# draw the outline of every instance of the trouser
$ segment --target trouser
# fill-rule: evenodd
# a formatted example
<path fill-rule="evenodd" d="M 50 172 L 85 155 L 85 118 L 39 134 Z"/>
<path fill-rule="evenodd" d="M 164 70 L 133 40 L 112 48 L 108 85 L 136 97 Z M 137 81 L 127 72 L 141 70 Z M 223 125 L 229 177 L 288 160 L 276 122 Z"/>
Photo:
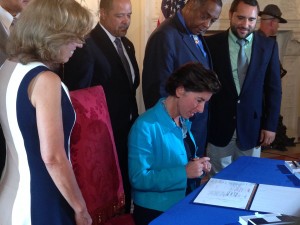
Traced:
<path fill-rule="evenodd" d="M 261 147 L 255 147 L 251 149 L 247 150 L 240 150 L 237 144 L 236 132 L 235 131 L 231 140 L 227 146 L 223 147 L 219 147 L 214 145 L 210 143 L 208 143 L 207 150 L 207 155 L 210 159 L 212 166 L 210 174 L 212 176 L 219 172 L 223 169 L 241 156 L 247 156 L 260 157 L 261 151 Z"/>
<path fill-rule="evenodd" d="M 133 219 L 134 217 L 135 223 L 137 225 L 147 225 L 153 220 L 162 214 L 163 212 L 147 208 L 142 207 L 138 205 L 134 204 Z"/>

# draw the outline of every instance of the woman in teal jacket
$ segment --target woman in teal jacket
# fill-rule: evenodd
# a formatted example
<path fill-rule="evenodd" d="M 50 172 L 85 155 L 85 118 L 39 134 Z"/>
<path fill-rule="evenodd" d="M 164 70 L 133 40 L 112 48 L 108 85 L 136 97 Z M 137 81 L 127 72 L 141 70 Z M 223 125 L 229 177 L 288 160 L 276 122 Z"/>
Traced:
<path fill-rule="evenodd" d="M 189 120 L 194 114 L 203 112 L 204 106 L 211 96 L 219 90 L 220 86 L 219 80 L 214 72 L 206 69 L 199 63 L 190 63 L 183 66 L 173 73 L 169 78 L 166 85 L 166 89 L 169 94 L 167 98 L 160 99 L 155 106 L 147 111 L 138 118 L 131 129 L 129 136 L 129 176 L 132 187 L 134 206 L 134 211 L 133 215 L 137 225 L 143 225 L 148 223 L 180 200 L 184 198 L 187 193 L 193 190 L 194 180 L 202 176 L 206 172 L 210 171 L 211 166 L 207 157 L 200 158 L 196 157 L 197 149 L 193 136 L 190 131 L 191 123 Z"/>

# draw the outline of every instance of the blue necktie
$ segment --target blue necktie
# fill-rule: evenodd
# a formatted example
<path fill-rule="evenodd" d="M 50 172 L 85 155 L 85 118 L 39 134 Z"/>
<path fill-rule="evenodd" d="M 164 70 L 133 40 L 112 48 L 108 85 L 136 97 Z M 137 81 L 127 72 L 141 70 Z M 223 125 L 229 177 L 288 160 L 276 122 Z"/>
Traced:
<path fill-rule="evenodd" d="M 204 49 L 202 41 L 201 41 L 197 35 L 192 35 L 193 38 L 195 43 L 197 46 L 201 51 L 204 57 L 206 58 L 206 54 L 207 55 L 205 50 Z"/>

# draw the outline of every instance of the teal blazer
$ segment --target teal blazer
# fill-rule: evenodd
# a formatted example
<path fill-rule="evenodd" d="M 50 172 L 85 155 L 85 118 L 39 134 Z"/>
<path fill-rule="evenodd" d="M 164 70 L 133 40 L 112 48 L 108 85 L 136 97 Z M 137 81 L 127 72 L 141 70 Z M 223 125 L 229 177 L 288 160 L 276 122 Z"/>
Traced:
<path fill-rule="evenodd" d="M 132 187 L 134 203 L 140 206 L 160 211 L 164 211 L 168 209 L 173 205 L 185 197 L 187 182 L 187 178 L 185 166 L 188 162 L 181 129 L 175 123 L 167 113 L 162 102 L 161 98 L 156 105 L 147 111 L 138 118 L 131 129 L 129 136 L 129 177 Z M 191 122 L 186 120 L 188 132 L 190 132 Z"/>

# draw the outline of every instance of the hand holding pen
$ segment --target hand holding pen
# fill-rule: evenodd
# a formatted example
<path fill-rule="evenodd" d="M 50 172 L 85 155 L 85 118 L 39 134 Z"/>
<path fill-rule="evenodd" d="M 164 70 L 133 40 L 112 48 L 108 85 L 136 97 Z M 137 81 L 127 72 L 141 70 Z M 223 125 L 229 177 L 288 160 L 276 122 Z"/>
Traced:
<path fill-rule="evenodd" d="M 204 164 L 203 170 L 204 172 L 209 173 L 211 170 L 211 165 L 210 161 L 206 161 L 202 163 Z"/>
<path fill-rule="evenodd" d="M 204 171 L 206 172 L 208 171 L 209 173 L 211 166 L 211 165 L 209 162 L 210 158 L 208 157 L 201 157 L 203 158 L 196 157 L 189 161 L 187 165 L 186 164 L 186 169 L 187 177 L 190 178 L 198 178 L 203 175 Z"/>

